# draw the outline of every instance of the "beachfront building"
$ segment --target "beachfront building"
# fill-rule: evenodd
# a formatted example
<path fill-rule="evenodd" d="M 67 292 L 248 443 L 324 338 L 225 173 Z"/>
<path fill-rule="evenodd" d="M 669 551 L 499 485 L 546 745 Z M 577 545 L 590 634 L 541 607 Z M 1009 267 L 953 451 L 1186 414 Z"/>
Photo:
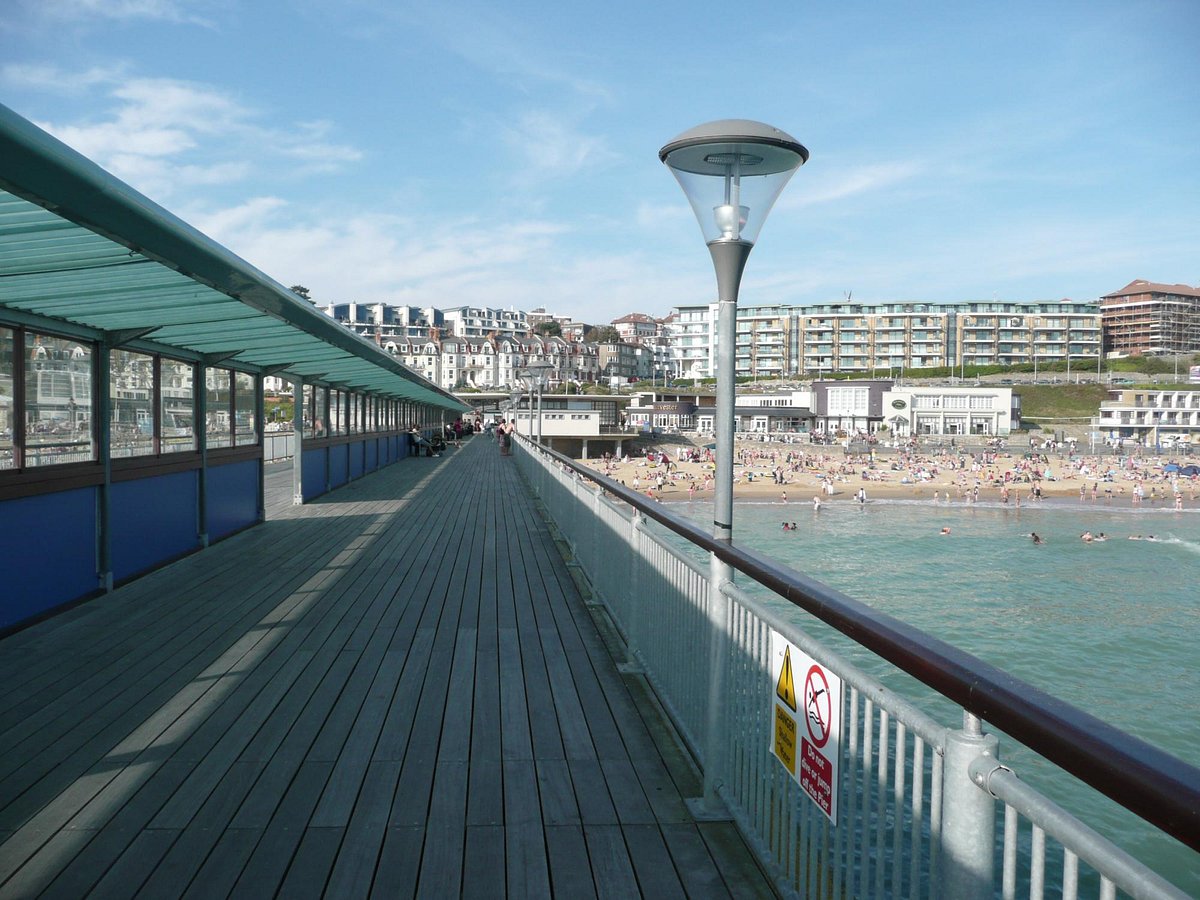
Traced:
<path fill-rule="evenodd" d="M 635 345 L 621 341 L 608 341 L 598 344 L 598 364 L 601 377 L 611 384 L 619 384 L 650 377 L 652 361 L 647 354 L 640 354 Z"/>
<path fill-rule="evenodd" d="M 1102 347 L 1101 318 L 1094 303 L 1061 300 L 1054 302 L 1024 304 L 996 303 L 969 303 L 957 316 L 957 357 L 964 365 L 991 365 L 1042 364 L 1064 361 L 1082 371 L 1097 371 Z"/>
<path fill-rule="evenodd" d="M 1152 283 L 1142 280 L 1135 280 L 1121 289 L 1102 297 L 1100 303 L 1105 339 L 1105 349 L 1113 356 L 1192 353 L 1200 349 L 1200 288 L 1181 284 L 1171 285 Z"/>
<path fill-rule="evenodd" d="M 641 431 L 714 433 L 715 395 L 711 392 L 682 392 L 669 390 L 638 392 L 625 412 L 629 426 Z M 806 390 L 763 394 L 739 393 L 735 399 L 735 431 L 763 434 L 808 432 L 812 424 L 811 393 Z"/>
<path fill-rule="evenodd" d="M 480 338 L 491 335 L 502 336 L 508 335 L 522 337 L 530 333 L 529 315 L 524 311 L 513 309 L 499 309 L 463 306 L 441 310 L 446 330 L 459 337 Z"/>
<path fill-rule="evenodd" d="M 380 346 L 389 341 L 406 338 L 424 338 L 429 336 L 432 329 L 444 329 L 444 319 L 440 310 L 430 307 L 398 306 L 385 303 L 369 303 L 348 302 L 329 304 L 317 307 L 324 313 L 354 332 L 375 342 Z"/>
<path fill-rule="evenodd" d="M 491 335 L 472 339 L 451 335 L 443 336 L 435 328 L 428 338 L 417 340 L 398 339 L 385 342 L 382 347 L 414 371 L 447 390 L 507 390 L 518 385 L 520 371 L 532 364 L 546 366 L 547 375 L 546 386 L 551 389 L 568 382 L 578 385 L 595 382 L 599 375 L 599 349 L 597 344 L 570 341 L 563 338 L 537 335 L 496 337 Z"/>
<path fill-rule="evenodd" d="M 897 438 L 918 435 L 957 436 L 1007 436 L 1014 427 L 1019 427 L 1019 412 L 1013 408 L 1013 392 L 1011 388 L 998 386 L 956 387 L 933 385 L 894 386 L 882 394 L 883 424 Z"/>
<path fill-rule="evenodd" d="M 612 320 L 611 324 L 617 331 L 622 341 L 626 343 L 638 345 L 653 343 L 656 338 L 663 332 L 660 321 L 646 314 L 634 312 Z"/>
<path fill-rule="evenodd" d="M 1064 300 L 1052 302 L 883 303 L 879 304 L 842 303 L 738 308 L 736 358 L 737 376 L 768 379 L 819 378 L 830 372 L 901 375 L 905 370 L 943 367 L 1028 364 L 1035 365 L 1065 361 L 1084 370 L 1095 370 L 1102 348 L 1100 314 L 1096 303 Z M 680 362 L 681 377 L 714 378 L 712 362 L 716 328 L 716 304 L 676 308 L 676 326 L 668 333 L 673 355 Z"/>
<path fill-rule="evenodd" d="M 817 376 L 834 372 L 874 373 L 881 369 L 888 371 L 949 365 L 952 351 L 949 344 L 951 314 L 928 304 L 885 304 L 877 306 L 836 304 L 801 308 L 797 316 L 799 355 L 798 372 Z"/>
<path fill-rule="evenodd" d="M 1110 441 L 1124 440 L 1137 442 L 1147 447 L 1200 446 L 1200 389 L 1159 389 L 1137 388 L 1110 390 L 1106 400 L 1102 401 L 1097 421 L 1099 433 Z"/>
<path fill-rule="evenodd" d="M 673 313 L 673 322 L 669 329 L 668 336 L 672 351 L 672 356 L 678 367 L 678 377 L 696 380 L 715 377 L 715 350 L 717 327 L 718 303 L 710 303 L 701 305 L 676 307 Z"/>
<path fill-rule="evenodd" d="M 817 381 L 812 384 L 812 406 L 815 430 L 823 434 L 840 437 L 873 433 L 883 421 L 883 394 L 893 386 L 891 379 L 840 381 Z"/>
<path fill-rule="evenodd" d="M 737 339 L 735 357 L 737 377 L 744 378 L 783 379 L 796 374 L 797 342 L 796 318 L 792 307 L 774 306 L 770 307 L 751 307 L 739 312 L 736 324 Z"/>

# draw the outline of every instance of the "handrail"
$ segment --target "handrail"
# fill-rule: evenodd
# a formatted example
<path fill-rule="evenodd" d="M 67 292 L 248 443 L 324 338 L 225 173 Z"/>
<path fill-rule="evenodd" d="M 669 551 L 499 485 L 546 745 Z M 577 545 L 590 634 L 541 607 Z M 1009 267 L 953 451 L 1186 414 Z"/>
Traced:
<path fill-rule="evenodd" d="M 562 454 L 521 439 L 527 450 L 538 450 L 738 570 L 1015 739 L 1194 850 L 1200 851 L 1200 769 L 1083 711 L 974 656 L 756 552 L 717 540 L 694 523 L 665 511 L 661 505 Z"/>

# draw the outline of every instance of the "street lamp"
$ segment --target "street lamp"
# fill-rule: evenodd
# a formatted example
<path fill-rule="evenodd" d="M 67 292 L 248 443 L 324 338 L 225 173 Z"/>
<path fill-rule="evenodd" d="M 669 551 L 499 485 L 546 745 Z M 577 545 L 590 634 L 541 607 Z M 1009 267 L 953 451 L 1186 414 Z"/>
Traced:
<path fill-rule="evenodd" d="M 714 121 L 686 131 L 664 146 L 658 154 L 679 182 L 696 215 L 714 263 L 718 286 L 716 441 L 717 466 L 714 509 L 714 538 L 728 542 L 732 540 L 736 311 L 740 281 L 749 254 L 770 208 L 793 174 L 810 157 L 807 149 L 786 133 L 757 121 L 735 120 Z"/>
<path fill-rule="evenodd" d="M 697 217 L 715 267 L 718 286 L 716 441 L 717 466 L 714 505 L 714 539 L 728 543 L 732 542 L 736 312 L 741 275 L 767 213 L 796 169 L 808 160 L 808 151 L 790 136 L 770 126 L 749 120 L 722 120 L 701 125 L 683 133 L 661 149 L 659 155 L 681 185 Z M 713 553 L 710 557 L 709 617 L 712 622 L 707 711 L 704 732 L 704 795 L 697 813 L 705 817 L 720 815 L 719 786 L 724 776 L 724 747 L 721 726 L 726 694 L 728 600 L 721 585 L 733 581 L 733 570 Z"/>
<path fill-rule="evenodd" d="M 520 374 L 524 376 L 528 384 L 530 395 L 530 436 L 534 437 L 535 433 L 533 422 L 533 407 L 534 391 L 536 387 L 537 409 L 536 440 L 539 446 L 542 442 L 542 390 L 544 382 L 549 370 L 554 368 L 554 364 L 546 361 L 535 361 L 529 363 Z"/>

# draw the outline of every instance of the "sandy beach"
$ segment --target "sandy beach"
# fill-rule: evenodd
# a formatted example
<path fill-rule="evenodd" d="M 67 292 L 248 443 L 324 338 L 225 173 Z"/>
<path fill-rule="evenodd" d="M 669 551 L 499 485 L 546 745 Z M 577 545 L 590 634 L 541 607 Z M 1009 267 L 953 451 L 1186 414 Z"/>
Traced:
<path fill-rule="evenodd" d="M 1200 488 L 1197 477 L 1173 478 L 1162 470 L 1167 458 L 1070 455 L 1066 453 L 1030 454 L 1010 451 L 909 453 L 888 449 L 877 450 L 872 461 L 847 458 L 839 446 L 805 447 L 756 443 L 736 446 L 739 461 L 734 466 L 735 499 L 812 504 L 816 496 L 823 502 L 856 502 L 861 488 L 867 499 L 914 499 L 969 502 L 1031 503 L 1040 499 L 1113 505 L 1196 506 Z M 620 459 L 592 459 L 580 462 L 634 489 L 651 493 L 662 502 L 711 498 L 715 466 L 712 462 L 679 460 L 675 447 L 665 447 L 648 459 L 644 456 Z"/>

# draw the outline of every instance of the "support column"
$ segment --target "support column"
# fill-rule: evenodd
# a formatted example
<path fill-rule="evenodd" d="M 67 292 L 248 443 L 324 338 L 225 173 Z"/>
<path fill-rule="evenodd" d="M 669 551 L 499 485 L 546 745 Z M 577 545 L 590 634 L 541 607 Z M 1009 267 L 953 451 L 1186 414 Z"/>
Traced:
<path fill-rule="evenodd" d="M 111 552 L 112 539 L 111 534 L 111 371 L 110 363 L 111 349 L 107 341 L 100 341 L 96 348 L 97 407 L 95 411 L 93 432 L 96 436 L 103 477 L 97 493 L 97 562 L 98 588 L 106 592 L 111 591 L 113 587 Z"/>
<path fill-rule="evenodd" d="M 947 734 L 943 773 L 943 806 L 941 835 L 939 897 L 951 900 L 984 900 L 993 896 L 995 837 L 995 800 L 982 786 L 973 781 L 970 774 L 971 763 L 982 755 L 998 759 L 998 741 L 995 735 L 982 734 L 980 719 L 964 711 L 963 730 Z"/>
<path fill-rule="evenodd" d="M 752 245 L 739 241 L 713 241 L 709 245 L 718 281 L 717 382 L 715 415 L 716 473 L 713 524 L 713 536 L 718 541 L 732 544 L 733 502 L 733 478 L 736 382 L 735 352 L 736 342 L 736 312 L 740 281 Z M 725 779 L 725 720 L 730 608 L 723 586 L 734 581 L 733 569 L 711 552 L 708 594 L 709 646 L 708 697 L 704 741 L 702 816 L 709 818 L 728 818 L 718 793 Z"/>
<path fill-rule="evenodd" d="M 207 456 L 207 367 L 202 360 L 196 365 L 197 378 L 194 384 L 195 396 L 196 417 L 194 430 L 196 437 L 200 461 L 197 489 L 198 493 L 197 524 L 198 540 L 201 547 L 209 546 L 207 506 L 208 465 Z"/>
<path fill-rule="evenodd" d="M 303 484 L 303 428 L 304 398 L 303 381 L 295 378 L 292 382 L 293 390 L 293 463 L 292 467 L 293 505 L 302 505 L 304 501 Z"/>

